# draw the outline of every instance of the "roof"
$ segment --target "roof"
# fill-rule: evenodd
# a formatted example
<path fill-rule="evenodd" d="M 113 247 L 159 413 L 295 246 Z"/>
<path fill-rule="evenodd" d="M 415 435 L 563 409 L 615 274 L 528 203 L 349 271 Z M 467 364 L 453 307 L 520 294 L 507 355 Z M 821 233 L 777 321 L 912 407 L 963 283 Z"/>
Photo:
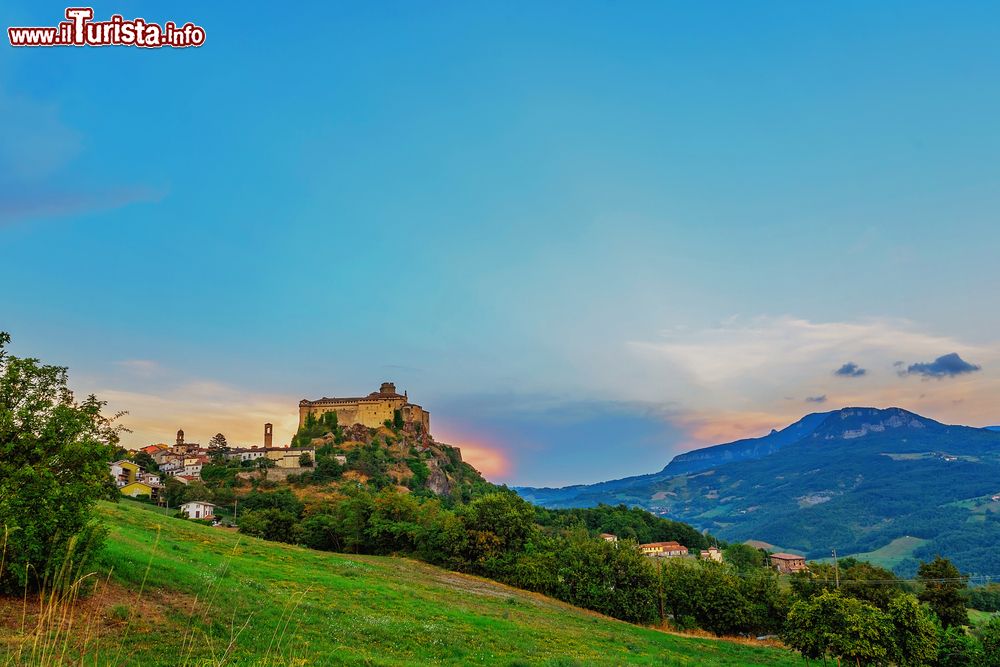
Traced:
<path fill-rule="evenodd" d="M 181 507 L 192 504 L 198 504 L 208 506 L 216 507 L 216 505 L 210 502 L 206 501 L 188 501 L 181 504 Z"/>
<path fill-rule="evenodd" d="M 135 481 L 136 482 L 131 482 L 121 487 L 121 489 L 124 489 L 135 486 L 142 486 L 151 489 L 155 488 L 159 488 L 159 485 L 150 484 L 145 482 Z"/>
<path fill-rule="evenodd" d="M 770 558 L 776 558 L 782 560 L 803 560 L 806 558 L 801 555 L 790 554 L 786 553 L 774 553 L 776 554 L 771 554 Z"/>
<path fill-rule="evenodd" d="M 613 534 L 609 533 L 601 533 L 600 536 L 603 537 L 617 537 Z"/>
<path fill-rule="evenodd" d="M 669 542 L 658 542 L 648 543 L 640 545 L 640 547 L 659 547 L 677 549 L 688 549 L 684 546 L 675 541 L 671 541 Z"/>

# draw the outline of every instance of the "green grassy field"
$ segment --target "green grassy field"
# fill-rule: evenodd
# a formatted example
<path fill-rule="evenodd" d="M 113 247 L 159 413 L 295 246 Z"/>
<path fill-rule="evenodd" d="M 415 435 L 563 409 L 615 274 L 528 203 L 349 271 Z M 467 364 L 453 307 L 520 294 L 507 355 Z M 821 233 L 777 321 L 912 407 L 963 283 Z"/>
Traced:
<path fill-rule="evenodd" d="M 88 600 L 76 633 L 93 635 L 89 645 L 101 655 L 85 664 L 170 665 L 222 664 L 222 655 L 233 665 L 416 665 L 439 664 L 537 665 L 799 665 L 797 654 L 773 648 L 673 635 L 616 621 L 534 594 L 405 559 L 332 554 L 267 542 L 161 515 L 133 503 L 100 505 L 100 513 L 112 531 L 100 563 L 107 582 Z M 8 648 L 16 642 L 10 627 L 0 623 L 0 638 Z"/>
<path fill-rule="evenodd" d="M 929 540 L 907 536 L 898 538 L 879 548 L 870 552 L 860 553 L 850 555 L 860 560 L 864 560 L 891 570 L 902 561 L 910 557 L 916 549 L 926 544 Z M 832 559 L 821 559 L 825 562 L 832 562 Z"/>

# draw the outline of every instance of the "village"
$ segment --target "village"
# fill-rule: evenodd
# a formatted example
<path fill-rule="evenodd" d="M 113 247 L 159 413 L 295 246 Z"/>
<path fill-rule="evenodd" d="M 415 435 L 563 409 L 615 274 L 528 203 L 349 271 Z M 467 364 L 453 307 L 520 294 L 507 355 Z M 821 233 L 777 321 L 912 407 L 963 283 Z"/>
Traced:
<path fill-rule="evenodd" d="M 316 447 L 275 446 L 273 424 L 264 423 L 261 445 L 230 447 L 221 434 L 214 436 L 207 446 L 186 441 L 183 429 L 177 431 L 174 445 L 152 444 L 135 451 L 131 460 L 121 459 L 110 464 L 110 473 L 122 495 L 177 510 L 185 518 L 221 525 L 216 513 L 217 505 L 204 500 L 189 500 L 174 508 L 170 508 L 164 489 L 168 478 L 185 485 L 201 481 L 203 468 L 211 464 L 237 464 L 244 480 L 273 469 L 287 476 L 311 469 L 316 463 Z M 424 437 L 429 437 L 430 413 L 410 401 L 407 392 L 397 393 L 395 383 L 383 382 L 378 389 L 365 396 L 300 401 L 298 407 L 300 429 L 312 420 L 333 412 L 338 424 L 349 427 L 376 428 L 397 422 Z M 674 540 L 637 544 L 639 552 L 651 559 L 687 558 L 723 562 L 723 551 L 716 546 L 694 551 Z M 769 565 L 779 573 L 791 574 L 809 569 L 803 556 L 786 553 L 769 554 Z M 602 532 L 599 538 L 618 545 L 619 536 Z M 334 456 L 339 465 L 347 465 L 346 456 Z M 139 463 L 149 462 L 157 471 L 148 470 Z"/>
<path fill-rule="evenodd" d="M 148 471 L 134 460 L 122 459 L 110 463 L 110 474 L 122 495 L 137 499 L 141 499 L 166 506 L 166 499 L 163 491 L 167 478 L 185 485 L 200 480 L 203 467 L 215 461 L 236 462 L 249 473 L 253 471 L 271 468 L 295 471 L 310 467 L 315 461 L 315 448 L 273 447 L 273 424 L 265 423 L 263 444 L 246 447 L 211 446 L 205 447 L 198 443 L 186 442 L 183 430 L 178 430 L 174 445 L 152 444 L 137 450 L 134 456 L 140 459 L 149 458 L 158 468 L 157 472 Z M 215 504 L 199 501 L 184 503 L 177 509 L 190 519 L 213 519 Z M 346 458 L 338 457 L 340 463 L 346 463 Z"/>

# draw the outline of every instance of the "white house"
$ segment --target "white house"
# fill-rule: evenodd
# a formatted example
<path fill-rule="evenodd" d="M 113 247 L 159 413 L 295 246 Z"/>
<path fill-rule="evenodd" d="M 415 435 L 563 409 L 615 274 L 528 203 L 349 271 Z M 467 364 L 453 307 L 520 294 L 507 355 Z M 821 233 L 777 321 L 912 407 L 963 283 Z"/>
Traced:
<path fill-rule="evenodd" d="M 190 519 L 199 519 L 214 518 L 214 504 L 203 501 L 191 501 L 181 505 L 180 510 L 183 513 Z"/>
<path fill-rule="evenodd" d="M 256 460 L 265 456 L 265 450 L 254 447 L 250 449 L 238 448 L 231 451 L 227 456 L 230 460 L 237 460 L 241 462 L 252 461 Z"/>

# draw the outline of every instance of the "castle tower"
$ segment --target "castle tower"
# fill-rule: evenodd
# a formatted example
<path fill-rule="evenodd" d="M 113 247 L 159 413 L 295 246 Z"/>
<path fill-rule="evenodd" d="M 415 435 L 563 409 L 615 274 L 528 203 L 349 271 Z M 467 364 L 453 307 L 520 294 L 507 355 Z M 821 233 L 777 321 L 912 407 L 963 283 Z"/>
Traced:
<path fill-rule="evenodd" d="M 383 395 L 393 395 L 396 393 L 396 389 L 394 383 L 390 382 L 383 382 L 380 387 L 379 393 Z"/>
<path fill-rule="evenodd" d="M 184 446 L 184 431 L 178 429 L 176 439 L 176 445 L 179 447 Z"/>
<path fill-rule="evenodd" d="M 273 425 L 270 423 L 265 423 L 264 428 L 264 448 L 272 448 L 273 432 Z"/>

